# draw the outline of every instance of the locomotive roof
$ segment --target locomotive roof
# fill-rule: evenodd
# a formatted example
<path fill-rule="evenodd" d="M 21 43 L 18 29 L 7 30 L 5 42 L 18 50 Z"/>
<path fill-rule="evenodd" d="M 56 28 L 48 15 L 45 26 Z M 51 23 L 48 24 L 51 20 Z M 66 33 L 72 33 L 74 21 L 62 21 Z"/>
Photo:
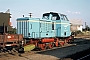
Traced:
<path fill-rule="evenodd" d="M 23 17 L 21 18 L 17 18 L 17 20 L 27 20 L 36 19 L 40 19 L 38 18 L 33 18 L 27 17 Z"/>
<path fill-rule="evenodd" d="M 58 14 L 66 16 L 67 15 L 59 13 L 53 12 L 49 12 L 51 13 L 45 13 L 42 15 L 47 15 L 51 14 L 56 15 Z"/>
<path fill-rule="evenodd" d="M 17 20 L 29 20 L 36 19 L 37 20 L 41 18 L 33 18 L 27 17 L 23 17 L 21 18 L 17 18 Z M 67 16 L 64 14 L 53 12 L 48 12 L 50 13 L 45 13 L 42 15 L 47 15 L 48 17 L 49 14 L 58 15 L 62 15 Z"/>

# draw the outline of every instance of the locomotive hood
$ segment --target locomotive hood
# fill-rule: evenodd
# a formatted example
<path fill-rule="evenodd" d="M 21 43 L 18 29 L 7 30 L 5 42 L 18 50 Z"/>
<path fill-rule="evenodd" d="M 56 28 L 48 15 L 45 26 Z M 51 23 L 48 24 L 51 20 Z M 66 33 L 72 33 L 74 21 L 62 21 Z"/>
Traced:
<path fill-rule="evenodd" d="M 33 18 L 27 17 L 23 17 L 21 18 L 17 18 L 17 20 L 39 20 L 41 18 Z"/>

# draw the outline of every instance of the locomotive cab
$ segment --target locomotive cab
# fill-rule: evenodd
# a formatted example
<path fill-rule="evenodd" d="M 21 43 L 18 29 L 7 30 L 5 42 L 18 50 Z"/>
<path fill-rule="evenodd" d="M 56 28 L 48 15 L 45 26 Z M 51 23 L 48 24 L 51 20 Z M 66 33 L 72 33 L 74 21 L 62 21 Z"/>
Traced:
<path fill-rule="evenodd" d="M 67 37 L 71 35 L 70 28 L 70 23 L 66 15 L 58 13 L 50 12 L 51 13 L 47 13 L 43 14 L 42 20 L 43 19 L 44 19 L 48 20 L 52 22 L 52 28 L 54 29 L 51 29 L 55 31 L 55 36 L 58 37 Z M 54 24 L 54 25 L 53 26 L 53 24 Z"/>
<path fill-rule="evenodd" d="M 66 16 L 66 15 L 58 13 L 51 12 L 49 13 L 44 13 L 42 19 L 53 20 L 64 20 L 69 21 L 67 17 Z"/>

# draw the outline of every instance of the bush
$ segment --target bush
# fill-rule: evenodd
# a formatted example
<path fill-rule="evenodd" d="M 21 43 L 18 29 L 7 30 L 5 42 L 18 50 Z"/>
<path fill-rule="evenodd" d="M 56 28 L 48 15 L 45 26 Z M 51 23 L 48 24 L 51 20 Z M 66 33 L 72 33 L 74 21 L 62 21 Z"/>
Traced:
<path fill-rule="evenodd" d="M 78 36 L 76 35 L 80 34 L 84 34 L 80 31 L 81 30 L 72 32 L 72 35 Z"/>

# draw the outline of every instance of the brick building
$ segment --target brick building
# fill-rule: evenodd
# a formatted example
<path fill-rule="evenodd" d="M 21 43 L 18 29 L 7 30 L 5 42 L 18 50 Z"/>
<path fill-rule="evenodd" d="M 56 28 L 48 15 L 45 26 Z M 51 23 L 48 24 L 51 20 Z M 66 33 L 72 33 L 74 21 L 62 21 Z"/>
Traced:
<path fill-rule="evenodd" d="M 11 27 L 10 17 L 11 19 L 10 13 L 8 13 L 4 12 L 6 13 L 0 12 L 0 31 L 3 31 L 2 27 L 3 29 L 3 22 L 4 24 L 7 28 L 5 28 L 9 31 L 12 31 L 12 25 Z"/>

